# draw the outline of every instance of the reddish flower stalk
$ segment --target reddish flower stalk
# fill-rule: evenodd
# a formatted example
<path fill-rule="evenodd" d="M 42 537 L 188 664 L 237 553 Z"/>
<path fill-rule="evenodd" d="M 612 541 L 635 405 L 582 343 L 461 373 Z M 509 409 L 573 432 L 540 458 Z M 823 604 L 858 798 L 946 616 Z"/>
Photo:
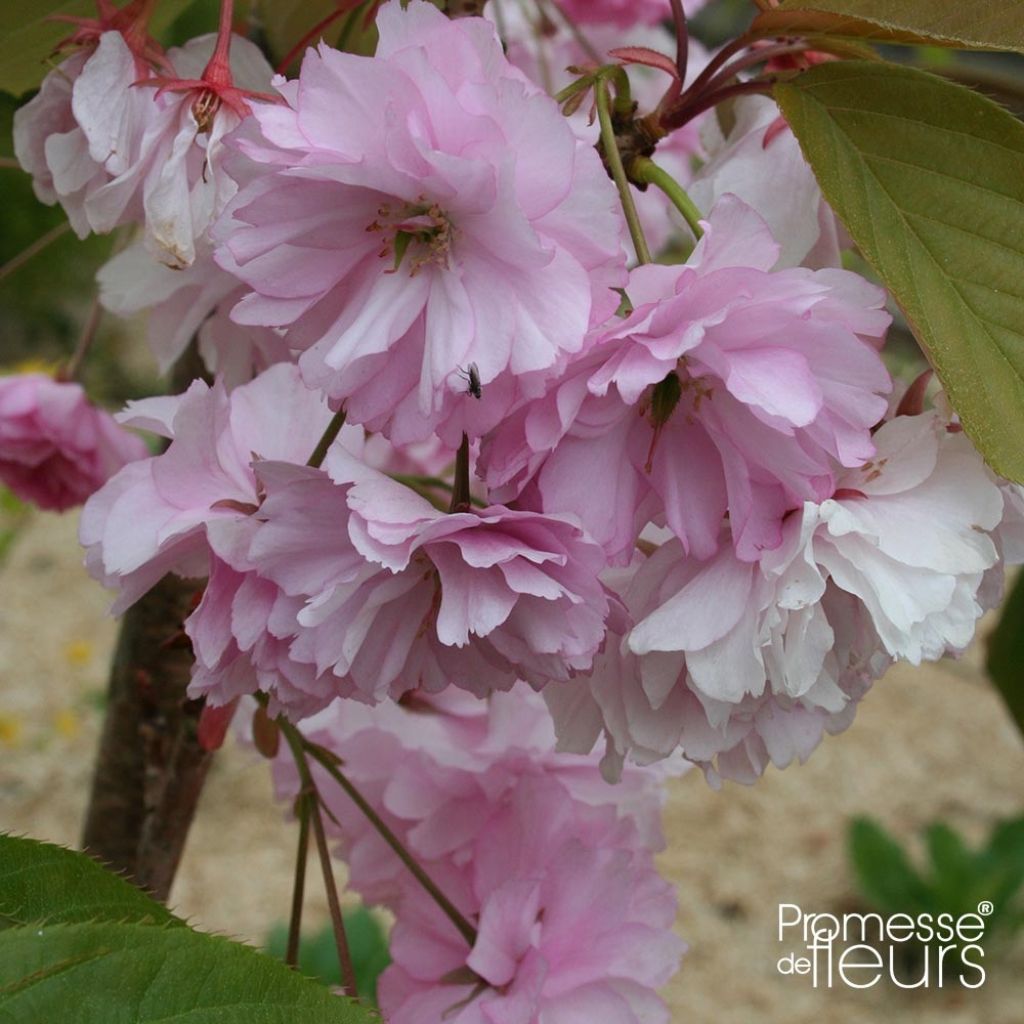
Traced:
<path fill-rule="evenodd" d="M 677 43 L 676 64 L 680 84 L 685 82 L 688 65 L 689 41 L 687 23 L 681 0 L 671 0 L 674 24 Z"/>
<path fill-rule="evenodd" d="M 659 106 L 659 124 L 666 132 L 677 129 L 708 109 L 738 94 L 767 91 L 776 79 L 771 75 L 752 81 L 729 84 L 744 70 L 784 57 L 806 53 L 810 47 L 806 40 L 788 40 L 762 46 L 752 46 L 748 53 L 737 55 L 744 47 L 750 46 L 749 40 L 739 39 L 725 47 L 709 64 L 688 89 L 680 97 L 674 88 L 668 91 Z"/>
<path fill-rule="evenodd" d="M 761 64 L 766 64 L 780 57 L 807 53 L 809 43 L 802 41 L 791 41 L 754 49 L 723 68 L 705 83 L 699 91 L 689 90 L 687 95 L 695 98 L 700 95 L 709 93 L 727 84 L 743 71 Z"/>
<path fill-rule="evenodd" d="M 195 92 L 192 111 L 201 132 L 208 130 L 217 111 L 223 106 L 228 106 L 240 119 L 247 116 L 251 111 L 247 100 L 251 98 L 273 101 L 277 97 L 267 94 L 234 87 L 230 61 L 233 15 L 233 0 L 222 0 L 218 33 L 214 51 L 200 79 L 183 79 L 172 77 L 157 77 L 144 80 L 136 84 L 157 86 L 157 96 L 165 92 L 186 93 Z"/>
<path fill-rule="evenodd" d="M 94 49 L 103 34 L 110 31 L 120 32 L 129 48 L 135 56 L 141 74 L 146 73 L 152 67 L 171 70 L 162 48 L 150 35 L 148 25 L 158 0 L 133 0 L 122 8 L 115 7 L 111 0 L 97 0 L 97 17 L 89 18 L 58 14 L 50 16 L 47 20 L 67 23 L 76 27 L 74 31 L 56 45 L 55 52 L 71 49 Z"/>
<path fill-rule="evenodd" d="M 742 82 L 699 97 L 694 103 L 682 105 L 675 111 L 662 118 L 662 126 L 668 131 L 674 131 L 706 111 L 736 96 L 770 92 L 776 80 L 773 76 L 746 82 Z"/>

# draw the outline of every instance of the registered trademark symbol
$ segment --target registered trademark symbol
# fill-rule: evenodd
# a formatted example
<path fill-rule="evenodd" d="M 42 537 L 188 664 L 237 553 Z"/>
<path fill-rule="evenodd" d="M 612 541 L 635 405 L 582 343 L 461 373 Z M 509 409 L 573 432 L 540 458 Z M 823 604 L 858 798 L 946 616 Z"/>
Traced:
<path fill-rule="evenodd" d="M 994 909 L 993 903 L 987 900 L 979 902 L 977 909 L 979 914 L 983 916 L 988 916 L 992 914 Z"/>

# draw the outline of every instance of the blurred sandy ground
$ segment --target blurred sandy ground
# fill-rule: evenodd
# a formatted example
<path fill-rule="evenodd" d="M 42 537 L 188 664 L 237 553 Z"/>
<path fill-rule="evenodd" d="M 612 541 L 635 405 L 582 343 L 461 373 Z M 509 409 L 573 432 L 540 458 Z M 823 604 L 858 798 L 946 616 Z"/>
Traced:
<path fill-rule="evenodd" d="M 1024 812 L 1024 745 L 979 672 L 977 650 L 963 660 L 919 670 L 896 669 L 870 693 L 850 731 L 825 742 L 806 767 L 771 773 L 755 788 L 729 786 L 716 794 L 695 773 L 673 784 L 665 817 L 669 844 L 660 865 L 679 890 L 679 931 L 692 946 L 681 971 L 666 990 L 675 1021 L 705 1024 L 879 1024 L 1020 1024 L 1024 1017 L 1024 943 L 986 964 L 989 978 L 982 989 L 905 993 L 885 983 L 867 991 L 811 989 L 807 978 L 781 977 L 775 963 L 786 950 L 775 942 L 775 914 L 779 902 L 797 903 L 811 913 L 843 908 L 852 893 L 842 838 L 849 816 L 868 812 L 905 837 L 940 816 L 978 841 L 996 819 Z M 75 518 L 37 515 L 21 532 L 0 571 L 0 828 L 68 844 L 78 841 L 115 624 L 106 614 L 108 596 L 81 570 Z M 257 941 L 287 913 L 295 835 L 271 800 L 267 770 L 252 754 L 230 747 L 216 761 L 173 897 L 175 908 L 201 926 Z M 308 924 L 319 924 L 324 906 L 311 870 Z"/>

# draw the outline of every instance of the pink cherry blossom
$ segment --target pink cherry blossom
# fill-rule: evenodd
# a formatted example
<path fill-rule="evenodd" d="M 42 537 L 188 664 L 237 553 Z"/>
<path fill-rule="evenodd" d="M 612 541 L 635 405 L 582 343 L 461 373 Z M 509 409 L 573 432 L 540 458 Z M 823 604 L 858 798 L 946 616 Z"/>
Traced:
<path fill-rule="evenodd" d="M 144 442 L 119 426 L 109 414 L 91 404 L 79 383 L 57 381 L 42 373 L 0 376 L 0 480 L 19 497 L 44 509 L 62 511 L 82 503 L 120 469 L 148 454 Z"/>
<path fill-rule="evenodd" d="M 935 412 L 917 416 L 897 416 L 876 432 L 877 455 L 862 467 L 847 472 L 839 481 L 839 493 L 819 508 L 820 525 L 814 535 L 814 557 L 837 585 L 864 602 L 888 654 L 916 664 L 962 650 L 970 643 L 983 609 L 976 597 L 985 572 L 994 566 L 999 555 L 991 534 L 1001 526 L 1005 507 L 999 487 L 964 433 L 950 430 Z"/>
<path fill-rule="evenodd" d="M 464 421 L 450 426 L 445 440 L 456 446 L 462 431 L 481 434 L 472 417 L 497 422 L 516 388 L 498 380 L 548 371 L 564 356 L 580 349 L 590 323 L 607 317 L 620 301 L 612 288 L 624 282 L 622 227 L 615 191 L 593 149 L 576 138 L 555 105 L 506 61 L 492 27 L 480 18 L 451 21 L 423 0 L 386 5 L 379 12 L 380 44 L 372 59 L 326 48 L 307 51 L 298 82 L 277 82 L 284 106 L 259 106 L 237 137 L 237 147 L 265 170 L 242 187 L 217 228 L 219 262 L 253 289 L 232 313 L 238 323 L 285 327 L 288 344 L 301 351 L 304 377 L 336 399 L 346 399 L 349 418 L 385 430 L 393 418 L 418 419 L 421 440 L 457 406 Z M 467 396 L 464 372 L 474 363 L 483 387 L 483 402 Z"/>
<path fill-rule="evenodd" d="M 602 769 L 610 780 L 617 778 L 626 759 L 650 766 L 680 749 L 687 759 L 701 766 L 713 785 L 722 777 L 745 783 L 754 782 L 771 762 L 780 768 L 809 757 L 826 732 L 836 733 L 851 723 L 857 702 L 890 664 L 862 603 L 838 590 L 798 553 L 769 552 L 771 567 L 740 562 L 727 546 L 705 563 L 684 556 L 678 541 L 673 538 L 638 570 L 624 597 L 640 623 L 626 639 L 611 636 L 591 676 L 545 694 L 555 719 L 562 750 L 589 751 L 603 731 L 606 740 Z M 676 628 L 674 641 L 656 640 L 658 648 L 648 649 L 650 631 Z"/>
<path fill-rule="evenodd" d="M 19 162 L 32 176 L 35 193 L 42 202 L 52 205 L 60 201 L 78 237 L 108 232 L 119 225 L 142 219 L 141 177 L 148 167 L 143 142 L 146 132 L 159 113 L 152 91 L 132 87 L 140 76 L 135 56 L 120 31 L 103 32 L 93 53 L 75 53 L 47 75 L 37 95 L 14 114 L 14 147 Z"/>
<path fill-rule="evenodd" d="M 189 627 L 199 661 L 192 692 L 206 694 L 217 704 L 262 687 L 293 712 L 307 713 L 340 694 L 374 702 L 420 687 L 431 693 L 453 684 L 480 693 L 511 687 L 521 674 L 539 686 L 589 668 L 602 639 L 611 604 L 597 577 L 604 565 L 604 554 L 570 519 L 495 507 L 455 514 L 443 513 L 422 497 L 337 448 L 327 456 L 327 472 L 270 462 L 256 464 L 262 499 L 251 519 L 222 522 L 208 528 L 208 542 L 232 571 L 216 569 Z"/>
<path fill-rule="evenodd" d="M 16 158 L 31 176 L 35 194 L 46 205 L 61 203 L 77 236 L 83 238 L 92 231 L 105 232 L 140 215 L 141 206 L 129 168 L 141 158 L 143 135 L 157 112 L 151 95 L 132 86 L 168 64 L 162 50 L 148 34 L 147 24 L 153 5 L 145 0 L 135 0 L 117 9 L 107 0 L 97 0 L 96 18 L 56 15 L 52 19 L 75 24 L 75 31 L 57 46 L 57 51 L 72 49 L 76 51 L 45 77 L 36 96 L 15 112 L 13 139 Z M 92 113 L 100 111 L 98 122 Z"/>
<path fill-rule="evenodd" d="M 220 172 L 221 139 L 240 122 L 236 111 L 220 105 L 201 126 L 196 119 L 192 94 L 160 93 L 159 82 L 119 30 L 100 33 L 93 52 L 75 54 L 47 76 L 38 95 L 15 114 L 15 151 L 23 167 L 32 174 L 36 194 L 45 203 L 61 202 L 77 235 L 108 232 L 125 223 L 145 222 L 147 245 L 156 258 L 174 267 L 188 267 L 194 259 L 196 242 L 234 190 L 234 183 Z M 272 72 L 256 45 L 237 37 L 232 44 L 232 66 L 240 81 L 258 89 L 268 85 Z M 214 51 L 215 36 L 200 37 L 166 55 L 179 75 L 198 74 Z"/>
<path fill-rule="evenodd" d="M 230 320 L 229 312 L 246 291 L 243 285 L 214 262 L 208 242 L 198 242 L 192 266 L 174 269 L 155 259 L 140 239 L 112 257 L 97 273 L 101 301 L 105 309 L 125 318 L 147 312 L 146 340 L 162 371 L 167 372 L 185 351 L 192 339 L 198 337 L 199 352 L 208 370 L 229 387 L 244 383 L 272 364 L 291 360 L 291 354 L 279 331 L 271 328 L 242 326 Z"/>
<path fill-rule="evenodd" d="M 208 567 L 207 527 L 221 520 L 243 519 L 259 501 L 258 485 L 252 466 L 254 458 L 287 459 L 301 464 L 309 458 L 332 417 L 322 397 L 304 386 L 295 367 L 281 363 L 229 393 L 220 382 L 211 387 L 198 380 L 183 394 L 132 402 L 119 420 L 172 440 L 164 454 L 125 467 L 91 498 L 83 512 L 79 535 L 92 576 L 119 592 L 114 611 L 124 611 L 169 570 L 188 577 L 204 577 Z"/>
<path fill-rule="evenodd" d="M 534 1022 L 613 1009 L 622 1022 L 668 1021 L 667 1011 L 655 992 L 676 969 L 683 946 L 670 932 L 676 905 L 670 888 L 654 873 L 651 854 L 661 848 L 659 774 L 626 769 L 620 788 L 603 784 L 594 759 L 553 752 L 554 737 L 538 697 L 522 686 L 483 702 L 451 692 L 439 697 L 414 696 L 407 706 L 353 707 L 340 701 L 302 725 L 308 738 L 344 756 L 346 772 L 420 863 L 478 929 L 479 937 L 472 949 L 440 913 L 354 805 L 321 771 L 317 779 L 330 811 L 327 828 L 337 832 L 349 870 L 349 884 L 367 900 L 388 906 L 397 916 L 390 943 L 394 962 L 379 983 L 382 1008 L 389 1021 Z M 299 781 L 287 755 L 279 755 L 273 769 L 279 798 L 292 799 Z"/>
<path fill-rule="evenodd" d="M 670 886 L 656 875 L 649 853 L 623 847 L 614 813 L 579 806 L 555 780 L 526 778 L 480 822 L 464 887 L 463 905 L 478 919 L 478 939 L 470 953 L 426 898 L 412 890 L 400 906 L 390 945 L 394 963 L 380 978 L 379 994 L 383 1011 L 394 1024 L 404 1024 L 444 1018 L 463 1024 L 492 1024 L 501 1020 L 537 1024 L 548 1019 L 617 1020 L 627 1024 L 670 1021 L 668 1010 L 655 992 L 676 971 L 683 945 L 670 931 L 675 906 Z"/>
<path fill-rule="evenodd" d="M 524 405 L 488 438 L 483 450 L 484 477 L 504 502 L 517 494 L 540 507 L 574 512 L 619 565 L 628 563 L 636 536 L 649 520 L 667 524 L 695 557 L 706 558 L 718 548 L 722 516 L 728 511 L 733 542 L 741 558 L 751 560 L 781 543 L 783 516 L 807 500 L 822 500 L 835 490 L 834 466 L 860 466 L 875 452 L 869 429 L 884 415 L 891 381 L 875 349 L 889 322 L 882 291 L 847 271 L 791 269 L 772 272 L 779 250 L 759 216 L 734 197 L 724 197 L 707 224 L 705 235 L 685 267 L 643 266 L 632 273 L 628 290 L 634 313 L 594 334 L 589 350 L 577 359 L 543 399 Z"/>
<path fill-rule="evenodd" d="M 713 781 L 722 776 L 750 783 L 772 762 L 779 767 L 808 757 L 825 732 L 837 732 L 851 722 L 856 703 L 895 658 L 917 663 L 966 648 L 985 607 L 979 593 L 998 556 L 992 535 L 1003 519 L 1003 500 L 998 488 L 964 434 L 949 431 L 934 413 L 893 418 L 876 432 L 877 454 L 869 464 L 842 473 L 834 496 L 818 504 L 809 502 L 785 521 L 783 543 L 754 563 L 740 561 L 727 546 L 703 563 L 685 555 L 678 539 L 669 540 L 636 569 L 622 593 L 636 624 L 621 643 L 609 642 L 591 677 L 547 694 L 565 747 L 577 751 L 589 750 L 602 730 L 607 738 L 606 770 L 613 777 L 626 756 L 647 764 L 680 747 L 687 758 L 703 766 Z"/>
<path fill-rule="evenodd" d="M 687 185 L 688 193 L 700 209 L 708 214 L 723 195 L 732 193 L 757 211 L 764 219 L 780 246 L 777 267 L 804 265 L 815 268 L 840 266 L 840 242 L 846 237 L 826 201 L 796 139 L 783 120 L 776 104 L 768 96 L 741 96 L 734 105 L 734 122 L 727 137 L 722 134 L 717 118 L 704 118 L 700 124 L 707 160 Z"/>
<path fill-rule="evenodd" d="M 263 97 L 274 73 L 259 48 L 251 41 L 228 33 L 223 40 L 213 35 L 200 36 L 167 53 L 176 78 L 156 78 L 142 89 L 153 92 L 161 113 L 142 144 L 152 165 L 144 184 L 144 205 L 147 245 L 157 260 L 177 270 L 191 265 L 210 225 L 236 191 L 236 182 L 222 170 L 224 137 L 239 125 L 250 109 L 246 98 Z"/>

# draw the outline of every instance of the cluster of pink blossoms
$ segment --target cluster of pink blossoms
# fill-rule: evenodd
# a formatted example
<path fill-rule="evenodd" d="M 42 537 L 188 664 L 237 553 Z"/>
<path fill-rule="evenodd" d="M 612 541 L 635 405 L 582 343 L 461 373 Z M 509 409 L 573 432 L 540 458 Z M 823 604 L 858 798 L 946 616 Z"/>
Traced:
<path fill-rule="evenodd" d="M 611 776 L 627 758 L 646 763 L 677 750 L 712 773 L 747 779 L 809 753 L 822 734 L 848 724 L 857 700 L 894 657 L 915 661 L 962 649 L 996 593 L 1005 518 L 1017 508 L 952 423 L 896 403 L 880 352 L 889 320 L 882 291 L 838 265 L 842 235 L 772 103 L 759 96 L 740 101 L 729 137 L 709 121 L 687 157 L 704 163 L 686 178 L 706 217 L 685 263 L 628 267 L 619 201 L 581 115 L 566 118 L 537 80 L 536 60 L 509 61 L 493 23 L 478 17 L 452 22 L 424 0 L 381 5 L 374 57 L 310 48 L 296 80 L 270 79 L 244 41 L 198 40 L 154 60 L 122 29 L 100 31 L 19 115 L 20 150 L 42 197 L 59 199 L 76 222 L 100 231 L 133 219 L 143 238 L 100 272 L 105 300 L 127 312 L 150 306 L 157 350 L 169 361 L 195 332 L 217 383 L 133 406 L 121 419 L 171 439 L 166 452 L 122 471 L 88 503 L 81 530 L 91 568 L 129 605 L 168 570 L 209 582 L 187 628 L 198 657 L 193 692 L 218 705 L 259 690 L 294 717 L 315 713 L 339 696 L 371 704 L 454 685 L 482 697 L 525 680 L 549 699 L 564 746 L 585 751 L 604 732 Z M 505 24 L 511 55 L 537 53 L 534 20 Z M 74 141 L 80 187 L 61 179 L 58 154 Z M 102 110 L 90 105 L 92 74 L 124 101 Z M 649 69 L 634 69 L 643 106 L 656 103 Z M 122 87 L 144 64 L 156 87 Z M 664 235 L 685 244 L 685 228 L 662 216 Z M 331 445 L 318 443 L 342 413 L 347 425 Z M 567 46 L 556 25 L 544 45 Z M 125 140 L 104 153 L 101 136 Z"/>
<path fill-rule="evenodd" d="M 554 734 L 542 700 L 522 685 L 485 703 L 455 693 L 362 709 L 340 700 L 303 724 L 307 737 L 343 757 L 347 775 L 466 919 L 476 922 L 477 939 L 471 946 L 349 800 L 319 768 L 315 770 L 352 887 L 367 902 L 388 907 L 396 916 L 390 947 L 393 962 L 379 980 L 381 1010 L 392 1024 L 448 1020 L 460 1024 L 529 1024 L 536 1021 L 615 1020 L 630 1024 L 668 1022 L 669 1012 L 654 992 L 677 970 L 684 945 L 671 931 L 677 905 L 671 887 L 656 874 L 652 855 L 663 847 L 660 822 L 662 772 L 627 768 L 618 787 L 604 785 L 592 758 L 554 752 Z M 282 754 L 273 764 L 278 797 L 292 804 L 300 786 L 292 759 Z"/>
<path fill-rule="evenodd" d="M 983 611 L 999 601 L 1003 564 L 1024 559 L 1024 492 L 993 477 L 952 417 L 895 388 L 880 355 L 890 320 L 883 291 L 840 265 L 844 237 L 772 100 L 752 95 L 736 101 L 729 133 L 705 115 L 659 142 L 657 153 L 703 213 L 698 239 L 650 188 L 638 205 L 652 245 L 678 258 L 631 267 L 625 251 L 626 223 L 583 105 L 565 116 L 549 92 L 565 84 L 561 67 L 589 60 L 569 26 L 537 16 L 449 19 L 425 0 L 381 4 L 374 57 L 311 47 L 296 80 L 274 75 L 254 46 L 228 32 L 161 54 L 129 18 L 99 23 L 16 119 L 17 152 L 43 201 L 61 203 L 79 234 L 133 224 L 139 237 L 100 271 L 101 299 L 115 313 L 150 311 L 149 343 L 166 366 L 195 338 L 214 383 L 129 405 L 120 422 L 167 439 L 163 454 L 128 463 L 86 503 L 80 531 L 91 573 L 118 592 L 115 611 L 124 611 L 169 571 L 194 580 L 201 598 L 185 626 L 197 659 L 191 694 L 219 707 L 256 692 L 335 750 L 480 931 L 470 951 L 346 806 L 335 808 L 355 888 L 399 914 L 383 998 L 393 1021 L 517 1022 L 611 1018 L 633 1023 L 665 1019 L 654 994 L 678 960 L 664 892 L 649 863 L 656 838 L 642 766 L 682 759 L 719 778 L 753 782 L 767 767 L 805 760 L 824 735 L 845 729 L 870 686 L 896 658 L 916 663 L 965 648 Z M 671 50 L 657 23 L 669 3 L 563 2 L 565 12 L 593 31 L 600 51 L 624 43 Z M 656 68 L 629 68 L 643 112 L 671 85 Z M 0 389 L 0 440 L 14 433 L 12 406 Z M 707 61 L 692 47 L 691 73 Z M 283 762 L 278 784 L 295 789 Z"/>

